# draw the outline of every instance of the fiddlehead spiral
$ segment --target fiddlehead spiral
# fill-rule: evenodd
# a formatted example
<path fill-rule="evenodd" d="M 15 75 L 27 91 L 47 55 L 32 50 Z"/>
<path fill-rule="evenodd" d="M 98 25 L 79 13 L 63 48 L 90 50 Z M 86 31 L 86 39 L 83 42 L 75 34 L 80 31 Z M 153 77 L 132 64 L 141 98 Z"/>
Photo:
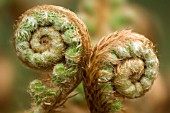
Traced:
<path fill-rule="evenodd" d="M 46 5 L 42 5 L 44 6 L 39 6 L 32 8 L 24 13 L 19 19 L 15 26 L 14 41 L 14 45 L 17 55 L 22 62 L 27 66 L 35 70 L 51 73 L 52 77 L 51 83 L 57 87 L 52 88 L 48 86 L 39 80 L 34 80 L 36 81 L 31 82 L 29 91 L 37 104 L 45 105 L 45 103 L 48 103 L 48 106 L 55 107 L 55 105 L 61 103 L 72 90 L 80 83 L 81 79 L 81 75 L 83 72 L 82 65 L 84 65 L 84 62 L 89 51 L 90 47 L 89 35 L 84 24 L 78 18 L 74 13 L 68 10 L 58 6 Z M 52 100 L 48 99 L 52 97 Z"/>
<path fill-rule="evenodd" d="M 84 83 L 87 101 L 92 113 L 106 113 L 113 112 L 115 96 L 117 92 L 121 97 L 132 98 L 136 98 L 144 95 L 151 87 L 158 74 L 158 69 L 159 63 L 156 55 L 154 51 L 154 47 L 152 42 L 143 36 L 136 33 L 134 33 L 129 30 L 122 30 L 124 31 L 114 33 L 109 35 L 102 38 L 98 44 L 94 47 L 93 52 L 90 58 L 89 65 L 86 69 L 86 75 L 84 78 Z"/>

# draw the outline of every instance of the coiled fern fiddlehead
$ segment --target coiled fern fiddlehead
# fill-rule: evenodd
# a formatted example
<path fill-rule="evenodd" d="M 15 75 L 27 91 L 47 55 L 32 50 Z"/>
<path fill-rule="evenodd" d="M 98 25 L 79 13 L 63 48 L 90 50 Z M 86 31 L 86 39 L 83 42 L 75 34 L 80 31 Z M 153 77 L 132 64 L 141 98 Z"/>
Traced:
<path fill-rule="evenodd" d="M 83 77 L 87 102 L 92 113 L 108 113 L 114 111 L 115 94 L 119 93 L 119 96 L 130 98 L 136 98 L 145 94 L 150 88 L 158 73 L 158 65 L 159 65 L 157 57 L 154 51 L 154 47 L 151 41 L 141 35 L 126 30 L 109 35 L 101 39 L 101 41 L 94 47 L 91 53 L 89 35 L 84 24 L 79 20 L 75 14 L 64 8 L 50 5 L 44 5 L 42 6 L 35 7 L 25 12 L 19 19 L 15 27 L 14 40 L 14 46 L 18 57 L 25 65 L 40 72 L 47 72 L 51 74 L 51 81 L 45 82 L 39 80 L 35 80 L 30 83 L 29 91 L 35 102 L 39 107 L 32 111 L 35 113 L 47 113 L 58 107 L 64 103 L 68 95 L 81 81 Z"/>
<path fill-rule="evenodd" d="M 158 69 L 159 63 L 156 55 L 154 51 L 154 46 L 150 40 L 141 35 L 134 33 L 129 30 L 122 30 L 124 31 L 117 32 L 104 37 L 100 40 L 98 44 L 94 47 L 87 67 L 86 68 L 86 74 L 84 74 L 84 87 L 86 95 L 87 102 L 90 108 L 91 113 L 110 113 L 114 112 L 115 108 L 115 99 L 117 94 L 121 97 L 132 98 L 136 98 L 144 95 L 151 87 L 154 81 L 158 74 Z"/>
<path fill-rule="evenodd" d="M 33 112 L 38 113 L 49 112 L 56 107 L 60 106 L 66 99 L 69 93 L 72 92 L 81 81 L 83 72 L 82 65 L 85 65 L 84 61 L 86 60 L 90 49 L 90 44 L 89 35 L 84 24 L 78 18 L 74 13 L 68 10 L 58 6 L 46 5 L 42 5 L 44 6 L 39 6 L 32 8 L 24 13 L 19 19 L 15 27 L 14 39 L 13 41 L 16 53 L 19 58 L 24 64 L 32 69 L 36 70 L 40 72 L 46 72 L 50 73 L 51 77 L 51 81 L 45 82 L 39 80 L 35 80 L 31 82 L 29 88 L 29 92 L 33 98 L 35 103 L 40 106 Z"/>

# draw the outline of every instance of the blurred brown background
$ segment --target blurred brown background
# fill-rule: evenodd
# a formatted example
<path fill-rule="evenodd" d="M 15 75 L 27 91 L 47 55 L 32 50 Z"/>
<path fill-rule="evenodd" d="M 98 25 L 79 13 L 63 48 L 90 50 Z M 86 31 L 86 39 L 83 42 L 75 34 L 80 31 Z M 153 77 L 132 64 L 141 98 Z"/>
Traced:
<path fill-rule="evenodd" d="M 79 17 L 85 22 L 92 37 L 92 43 L 94 44 L 103 36 L 114 31 L 129 28 L 133 29 L 135 31 L 144 35 L 150 39 L 155 43 L 158 50 L 158 54 L 160 61 L 160 75 L 154 84 L 151 90 L 143 97 L 139 99 L 131 100 L 124 100 L 124 109 L 119 112 L 126 113 L 170 113 L 170 43 L 170 12 L 170 1 L 168 0 L 0 0 L 0 113 L 14 113 L 18 112 L 23 113 L 25 110 L 30 108 L 31 100 L 27 92 L 27 88 L 30 81 L 36 78 L 42 77 L 37 73 L 29 69 L 24 67 L 17 58 L 15 54 L 14 50 L 12 46 L 13 26 L 16 20 L 23 12 L 32 7 L 38 5 L 46 4 L 59 5 L 68 8 L 78 14 Z M 70 109 L 68 113 L 88 113 L 87 107 L 85 103 L 82 86 L 79 86 L 76 90 L 79 94 L 66 104 L 67 108 Z"/>

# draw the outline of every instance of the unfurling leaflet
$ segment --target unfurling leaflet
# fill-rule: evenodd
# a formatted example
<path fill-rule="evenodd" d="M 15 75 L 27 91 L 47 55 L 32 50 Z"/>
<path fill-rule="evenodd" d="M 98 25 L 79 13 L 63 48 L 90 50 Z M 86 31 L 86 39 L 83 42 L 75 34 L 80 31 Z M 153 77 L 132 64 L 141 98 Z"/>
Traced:
<path fill-rule="evenodd" d="M 154 45 L 150 40 L 139 34 L 131 32 L 130 30 L 122 30 L 124 31 L 116 32 L 102 38 L 99 42 L 94 48 L 89 61 L 89 65 L 86 69 L 86 74 L 84 78 L 84 85 L 86 96 L 91 113 L 109 113 L 114 111 L 115 106 L 115 102 L 116 96 L 130 98 L 135 98 L 143 96 L 151 87 L 158 74 L 158 70 L 159 62 L 156 54 L 154 50 Z"/>
<path fill-rule="evenodd" d="M 15 47 L 16 53 L 19 58 L 26 66 L 39 72 L 50 73 L 51 81 L 48 81 L 49 83 L 39 80 L 35 80 L 30 83 L 29 92 L 33 98 L 33 99 L 36 104 L 41 106 L 40 108 L 47 112 L 63 102 L 70 92 L 72 92 L 75 88 L 82 80 L 82 75 L 83 71 L 82 66 L 83 65 L 90 48 L 89 34 L 88 33 L 85 25 L 78 18 L 74 13 L 62 7 L 49 5 L 43 5 L 32 8 L 24 13 L 22 15 L 18 20 L 15 26 L 15 30 L 13 42 Z M 41 111 L 35 110 L 37 113 Z"/>

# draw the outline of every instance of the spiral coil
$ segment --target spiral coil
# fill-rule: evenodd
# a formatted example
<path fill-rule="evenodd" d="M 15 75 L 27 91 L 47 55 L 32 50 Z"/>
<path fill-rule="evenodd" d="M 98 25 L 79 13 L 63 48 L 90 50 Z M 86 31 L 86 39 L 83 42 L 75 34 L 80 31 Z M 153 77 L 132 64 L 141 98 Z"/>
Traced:
<path fill-rule="evenodd" d="M 96 111 L 95 108 L 91 108 L 91 113 L 98 113 L 109 112 L 113 108 L 112 105 L 114 105 L 115 96 L 130 98 L 136 98 L 144 95 L 151 87 L 158 74 L 158 69 L 159 63 L 156 55 L 154 51 L 154 47 L 151 41 L 141 35 L 134 33 L 129 30 L 122 30 L 124 31 L 116 32 L 102 38 L 98 44 L 94 47 L 93 52 L 90 58 L 90 62 L 88 68 L 86 69 L 89 76 L 89 78 L 85 79 L 84 82 L 85 87 L 85 91 L 87 95 L 86 97 L 90 106 L 96 106 Z M 90 91 L 89 89 L 95 89 L 94 91 Z M 95 98 L 94 102 L 91 101 Z"/>
<path fill-rule="evenodd" d="M 15 26 L 14 41 L 14 45 L 17 55 L 22 62 L 27 66 L 31 68 L 40 72 L 46 72 L 51 73 L 51 82 L 58 88 L 52 88 L 43 84 L 43 82 L 39 80 L 35 80 L 30 83 L 29 91 L 33 97 L 36 103 L 40 104 L 49 103 L 49 98 L 53 97 L 54 98 L 55 96 L 61 99 L 65 98 L 81 81 L 81 75 L 83 71 L 82 66 L 83 65 L 87 55 L 85 55 L 89 52 L 90 46 L 89 35 L 85 26 L 78 18 L 74 13 L 64 8 L 58 6 L 46 5 L 41 5 L 43 6 L 38 6 L 31 9 L 27 11 L 20 17 Z M 54 101 L 55 99 L 51 99 Z M 55 103 L 57 102 L 52 102 Z"/>

